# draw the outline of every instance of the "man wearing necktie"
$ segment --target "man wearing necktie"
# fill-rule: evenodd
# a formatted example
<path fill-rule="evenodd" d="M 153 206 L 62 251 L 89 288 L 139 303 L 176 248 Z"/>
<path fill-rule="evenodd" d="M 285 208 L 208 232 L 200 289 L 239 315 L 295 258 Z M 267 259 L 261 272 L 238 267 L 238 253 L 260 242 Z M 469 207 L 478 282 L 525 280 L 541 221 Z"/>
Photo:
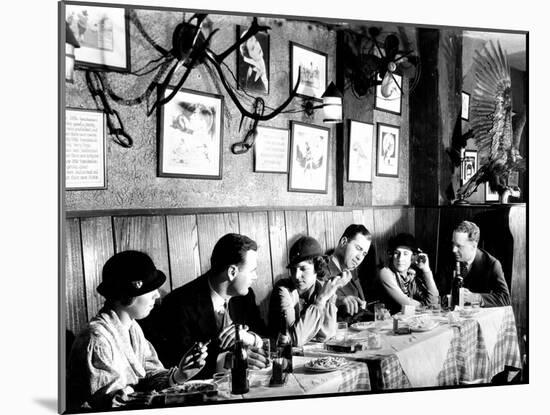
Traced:
<path fill-rule="evenodd" d="M 215 244 L 211 258 L 211 269 L 207 272 L 181 287 L 175 289 L 164 298 L 154 318 L 156 323 L 152 325 L 159 333 L 153 337 L 159 339 L 159 356 L 163 362 L 170 362 L 196 342 L 209 342 L 207 363 L 199 376 L 205 378 L 227 367 L 232 348 L 235 343 L 235 322 L 240 325 L 239 335 L 249 350 L 249 365 L 253 368 L 264 368 L 267 364 L 267 360 L 261 353 L 262 340 L 259 334 L 265 334 L 266 328 L 255 301 L 255 296 L 251 286 L 256 279 L 257 257 L 257 244 L 247 236 L 236 234 L 226 234 Z"/>
<path fill-rule="evenodd" d="M 461 269 L 464 280 L 464 299 L 465 303 L 479 302 L 481 307 L 493 307 L 510 305 L 510 293 L 504 277 L 502 267 L 499 261 L 487 252 L 478 247 L 480 232 L 479 228 L 475 223 L 468 221 L 462 221 L 454 230 L 452 238 L 452 250 L 456 261 L 461 262 Z"/>
<path fill-rule="evenodd" d="M 358 274 L 358 267 L 365 258 L 370 247 L 372 237 L 369 231 L 362 224 L 352 224 L 346 228 L 331 256 L 330 256 L 328 265 L 331 276 L 342 275 L 343 271 L 351 271 L 352 277 L 350 282 L 337 290 L 337 294 L 336 304 L 338 308 L 338 315 L 339 319 L 353 317 L 366 307 L 366 298 Z"/>

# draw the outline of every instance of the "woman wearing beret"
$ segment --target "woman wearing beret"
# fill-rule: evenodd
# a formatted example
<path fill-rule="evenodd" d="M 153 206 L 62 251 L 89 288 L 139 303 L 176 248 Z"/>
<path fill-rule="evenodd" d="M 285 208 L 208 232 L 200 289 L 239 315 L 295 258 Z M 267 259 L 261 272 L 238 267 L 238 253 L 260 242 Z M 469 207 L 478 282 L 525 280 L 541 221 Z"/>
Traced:
<path fill-rule="evenodd" d="M 392 314 L 400 311 L 404 305 L 423 306 L 437 303 L 439 294 L 429 264 L 428 256 L 420 251 L 413 236 L 407 233 L 402 233 L 390 239 L 388 253 L 389 265 L 381 269 L 379 273 L 379 279 L 384 303 L 389 309 Z"/>
<path fill-rule="evenodd" d="M 320 245 L 314 238 L 305 236 L 295 242 L 290 251 L 288 268 L 290 272 L 290 278 L 281 279 L 275 285 L 270 299 L 269 320 L 269 326 L 272 336 L 276 336 L 280 331 L 288 331 L 292 339 L 293 346 L 301 346 L 316 336 L 320 338 L 329 338 L 335 334 L 337 309 L 335 303 L 335 293 L 338 288 L 346 284 L 351 278 L 351 274 L 343 278 L 339 276 L 323 283 L 322 280 L 325 274 L 326 264 Z"/>
<path fill-rule="evenodd" d="M 145 317 L 150 313 L 159 295 L 158 288 L 166 281 L 166 276 L 161 271 L 157 270 L 150 257 L 144 253 L 135 251 L 124 251 L 114 255 L 105 263 L 102 273 L 102 281 L 96 289 L 106 300 L 104 306 L 77 337 L 72 347 L 67 368 L 68 402 L 68 410 L 89 407 L 96 409 L 104 409 L 121 406 L 136 402 L 127 396 L 135 391 L 146 392 L 163 389 L 187 381 L 199 372 L 205 364 L 206 347 L 199 343 L 185 353 L 177 367 L 166 369 L 159 360 L 153 346 L 146 340 L 140 327 L 136 321 Z"/>

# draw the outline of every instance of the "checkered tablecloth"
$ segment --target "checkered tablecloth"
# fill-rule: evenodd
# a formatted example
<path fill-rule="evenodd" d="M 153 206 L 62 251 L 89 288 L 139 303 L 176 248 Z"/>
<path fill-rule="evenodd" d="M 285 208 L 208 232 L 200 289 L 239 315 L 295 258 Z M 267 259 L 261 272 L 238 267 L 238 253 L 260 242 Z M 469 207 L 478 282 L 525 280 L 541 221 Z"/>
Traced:
<path fill-rule="evenodd" d="M 443 366 L 438 376 L 438 386 L 456 385 L 464 381 L 480 380 L 484 382 L 490 382 L 492 377 L 503 370 L 508 366 L 521 369 L 521 362 L 514 316 L 511 306 L 497 309 L 488 309 L 480 311 L 493 318 L 500 319 L 500 326 L 491 359 L 487 350 L 480 324 L 476 318 L 464 320 L 459 326 L 450 328 L 455 332 Z M 396 355 L 392 355 L 379 359 L 369 361 L 369 371 L 377 376 L 372 380 L 376 389 L 400 389 L 412 387 L 402 368 L 400 361 Z"/>
<path fill-rule="evenodd" d="M 362 362 L 351 362 L 347 367 L 341 370 L 342 381 L 338 388 L 338 392 L 371 391 L 369 372 L 367 364 Z"/>
<path fill-rule="evenodd" d="M 503 315 L 494 317 L 501 319 L 496 342 L 493 349 L 492 354 L 488 353 L 482 330 L 479 323 L 476 319 L 465 320 L 460 328 L 459 327 L 461 340 L 457 355 L 460 371 L 460 380 L 467 381 L 481 380 L 484 382 L 489 382 L 493 376 L 502 371 L 508 366 L 521 369 L 521 361 L 514 316 L 513 312 L 511 307 L 504 307 L 497 312 Z M 494 310 L 496 315 L 497 310 Z"/>

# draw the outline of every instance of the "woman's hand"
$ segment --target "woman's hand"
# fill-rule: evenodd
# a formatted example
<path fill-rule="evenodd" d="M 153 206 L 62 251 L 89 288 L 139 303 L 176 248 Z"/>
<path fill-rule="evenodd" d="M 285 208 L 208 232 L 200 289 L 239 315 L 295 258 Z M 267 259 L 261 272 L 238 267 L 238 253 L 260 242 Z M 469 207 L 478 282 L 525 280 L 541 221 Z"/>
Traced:
<path fill-rule="evenodd" d="M 337 289 L 346 284 L 349 280 L 343 284 L 347 277 L 338 276 L 326 281 L 320 291 L 316 301 L 319 306 L 324 306 L 329 299 L 336 293 Z"/>
<path fill-rule="evenodd" d="M 416 265 L 423 273 L 431 272 L 428 255 L 424 253 L 419 250 L 419 253 L 417 254 Z"/>
<path fill-rule="evenodd" d="M 180 360 L 178 367 L 174 375 L 174 380 L 180 384 L 194 377 L 204 366 L 206 362 L 207 352 L 207 343 L 198 342 L 191 347 Z"/>

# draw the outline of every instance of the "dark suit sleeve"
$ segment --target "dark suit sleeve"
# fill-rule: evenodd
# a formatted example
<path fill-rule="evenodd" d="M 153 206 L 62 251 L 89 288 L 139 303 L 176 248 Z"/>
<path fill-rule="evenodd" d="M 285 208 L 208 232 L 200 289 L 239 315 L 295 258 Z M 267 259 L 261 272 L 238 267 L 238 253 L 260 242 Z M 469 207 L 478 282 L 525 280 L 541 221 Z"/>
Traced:
<path fill-rule="evenodd" d="M 250 289 L 248 294 L 245 297 L 245 308 L 246 312 L 245 316 L 245 320 L 251 331 L 261 336 L 265 336 L 268 334 L 266 325 L 261 315 L 259 308 L 256 303 L 255 296 L 254 292 Z"/>
<path fill-rule="evenodd" d="M 160 332 L 162 345 L 159 352 L 161 360 L 167 367 L 177 365 L 184 354 L 194 343 L 198 339 L 194 339 L 190 331 L 190 324 L 189 317 L 185 308 L 181 307 L 177 307 L 177 301 L 165 301 L 161 306 L 156 316 L 156 322 Z"/>
<path fill-rule="evenodd" d="M 491 288 L 489 293 L 481 293 L 482 303 L 483 307 L 492 307 L 507 306 L 511 304 L 510 294 L 509 291 L 500 262 L 496 260 L 494 260 L 489 268 L 489 279 Z"/>

